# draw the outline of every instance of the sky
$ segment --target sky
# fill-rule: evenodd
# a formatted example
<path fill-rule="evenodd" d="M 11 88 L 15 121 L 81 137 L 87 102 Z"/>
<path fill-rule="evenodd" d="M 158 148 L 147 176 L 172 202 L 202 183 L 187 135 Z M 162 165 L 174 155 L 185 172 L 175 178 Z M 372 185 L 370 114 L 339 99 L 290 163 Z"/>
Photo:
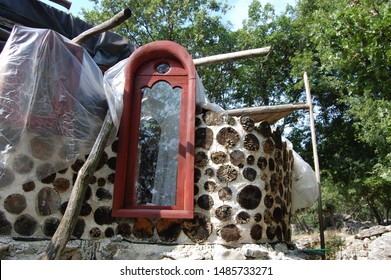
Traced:
<path fill-rule="evenodd" d="M 247 18 L 248 7 L 252 0 L 228 0 L 228 4 L 233 8 L 226 14 L 225 20 L 231 22 L 234 30 L 241 28 L 243 20 Z M 40 0 L 46 3 L 50 3 L 49 5 L 53 6 L 63 11 L 72 13 L 73 15 L 77 15 L 81 12 L 81 8 L 89 9 L 93 7 L 93 3 L 87 0 L 69 0 L 73 3 L 69 11 L 66 9 L 48 0 Z M 277 14 L 278 14 L 284 11 L 287 4 L 294 6 L 296 4 L 296 0 L 261 0 L 261 3 L 264 5 L 269 2 L 274 6 Z"/>

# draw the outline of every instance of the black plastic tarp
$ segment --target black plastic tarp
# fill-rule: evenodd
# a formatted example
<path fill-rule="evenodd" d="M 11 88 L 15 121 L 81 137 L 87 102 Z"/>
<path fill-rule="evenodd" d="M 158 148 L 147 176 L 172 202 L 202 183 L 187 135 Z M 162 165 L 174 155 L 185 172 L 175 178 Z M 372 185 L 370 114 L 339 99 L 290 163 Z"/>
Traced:
<path fill-rule="evenodd" d="M 40 28 L 51 29 L 70 39 L 74 38 L 81 33 L 93 26 L 71 15 L 56 9 L 37 0 L 0 0 L 0 49 L 1 51 L 14 24 L 36 28 Z M 128 57 L 135 49 L 134 44 L 128 40 L 112 32 L 105 32 L 98 36 L 94 37 L 82 44 L 97 64 L 102 67 L 109 67 L 121 60 Z"/>

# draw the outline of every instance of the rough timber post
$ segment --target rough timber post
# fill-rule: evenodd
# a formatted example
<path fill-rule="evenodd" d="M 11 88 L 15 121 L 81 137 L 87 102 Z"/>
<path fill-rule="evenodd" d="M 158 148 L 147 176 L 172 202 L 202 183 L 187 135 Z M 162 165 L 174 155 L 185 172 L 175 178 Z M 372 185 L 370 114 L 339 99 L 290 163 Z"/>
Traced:
<path fill-rule="evenodd" d="M 305 71 L 304 76 L 304 81 L 307 98 L 307 102 L 309 107 L 310 117 L 310 121 L 311 135 L 313 151 L 314 161 L 315 172 L 317 184 L 319 190 L 318 205 L 318 218 L 319 222 L 320 240 L 321 249 L 325 249 L 324 227 L 322 209 L 321 189 L 320 180 L 320 172 L 318 155 L 317 150 L 317 144 L 315 132 L 315 126 L 313 108 L 312 104 L 312 100 L 308 78 L 307 74 Z M 321 258 L 325 258 L 324 254 Z"/>
<path fill-rule="evenodd" d="M 99 134 L 85 163 L 79 172 L 71 193 L 67 208 L 61 221 L 60 224 L 43 254 L 38 258 L 48 260 L 59 259 L 65 247 L 68 242 L 76 224 L 82 204 L 83 198 L 86 192 L 90 179 L 93 175 L 100 160 L 114 125 L 109 111 L 108 111 Z M 75 43 L 80 44 L 87 38 L 110 29 L 120 24 L 130 17 L 131 13 L 130 9 L 125 9 L 116 15 L 111 19 L 103 23 L 84 32 L 71 41 Z"/>

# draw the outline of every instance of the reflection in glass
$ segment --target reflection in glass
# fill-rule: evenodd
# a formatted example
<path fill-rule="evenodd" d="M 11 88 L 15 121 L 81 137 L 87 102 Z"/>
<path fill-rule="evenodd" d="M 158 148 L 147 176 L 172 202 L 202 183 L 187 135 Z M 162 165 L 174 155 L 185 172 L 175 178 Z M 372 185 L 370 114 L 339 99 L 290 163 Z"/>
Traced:
<path fill-rule="evenodd" d="M 156 68 L 156 71 L 161 74 L 165 74 L 170 70 L 170 66 L 168 64 L 162 63 L 163 64 L 159 64 Z"/>
<path fill-rule="evenodd" d="M 138 149 L 138 159 L 139 167 L 136 185 L 136 189 L 137 205 L 171 206 L 176 204 L 176 189 L 178 158 L 179 136 L 180 107 L 181 99 L 181 88 L 173 88 L 166 82 L 160 81 L 151 88 L 144 88 L 142 91 L 142 97 Z"/>

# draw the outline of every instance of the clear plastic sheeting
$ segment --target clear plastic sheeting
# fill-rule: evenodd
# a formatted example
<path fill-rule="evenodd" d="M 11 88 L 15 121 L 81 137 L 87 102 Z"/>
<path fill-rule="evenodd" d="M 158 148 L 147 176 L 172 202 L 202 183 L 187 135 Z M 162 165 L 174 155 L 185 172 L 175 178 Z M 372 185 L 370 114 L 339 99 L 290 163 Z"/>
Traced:
<path fill-rule="evenodd" d="M 0 56 L 1 63 L 0 68 L 0 187 L 19 184 L 36 179 L 42 179 L 58 171 L 67 167 L 78 157 L 89 153 L 96 139 L 104 120 L 108 107 L 103 85 L 103 78 L 99 68 L 83 48 L 51 30 L 22 27 L 15 26 Z"/>
<path fill-rule="evenodd" d="M 113 122 L 118 131 L 119 128 L 121 116 L 123 109 L 123 95 L 125 84 L 125 73 L 124 69 L 127 61 L 127 59 L 124 59 L 113 66 L 106 71 L 103 78 L 104 87 L 107 97 L 108 104 L 111 114 Z"/>
<path fill-rule="evenodd" d="M 127 62 L 127 58 L 118 63 L 107 70 L 104 75 L 104 86 L 107 93 L 108 101 L 109 106 L 112 113 L 113 122 L 118 129 L 121 115 L 115 112 L 122 112 L 123 104 L 122 100 L 125 82 L 125 67 Z M 205 90 L 200 77 L 199 77 L 197 73 L 196 86 L 196 104 L 207 110 L 218 112 L 224 112 L 224 109 L 218 105 L 210 102 L 205 94 Z"/>
<path fill-rule="evenodd" d="M 217 104 L 213 103 L 210 102 L 205 93 L 205 89 L 202 83 L 201 79 L 197 72 L 196 87 L 196 104 L 207 110 L 209 110 L 217 112 L 224 112 L 225 110 Z"/>

